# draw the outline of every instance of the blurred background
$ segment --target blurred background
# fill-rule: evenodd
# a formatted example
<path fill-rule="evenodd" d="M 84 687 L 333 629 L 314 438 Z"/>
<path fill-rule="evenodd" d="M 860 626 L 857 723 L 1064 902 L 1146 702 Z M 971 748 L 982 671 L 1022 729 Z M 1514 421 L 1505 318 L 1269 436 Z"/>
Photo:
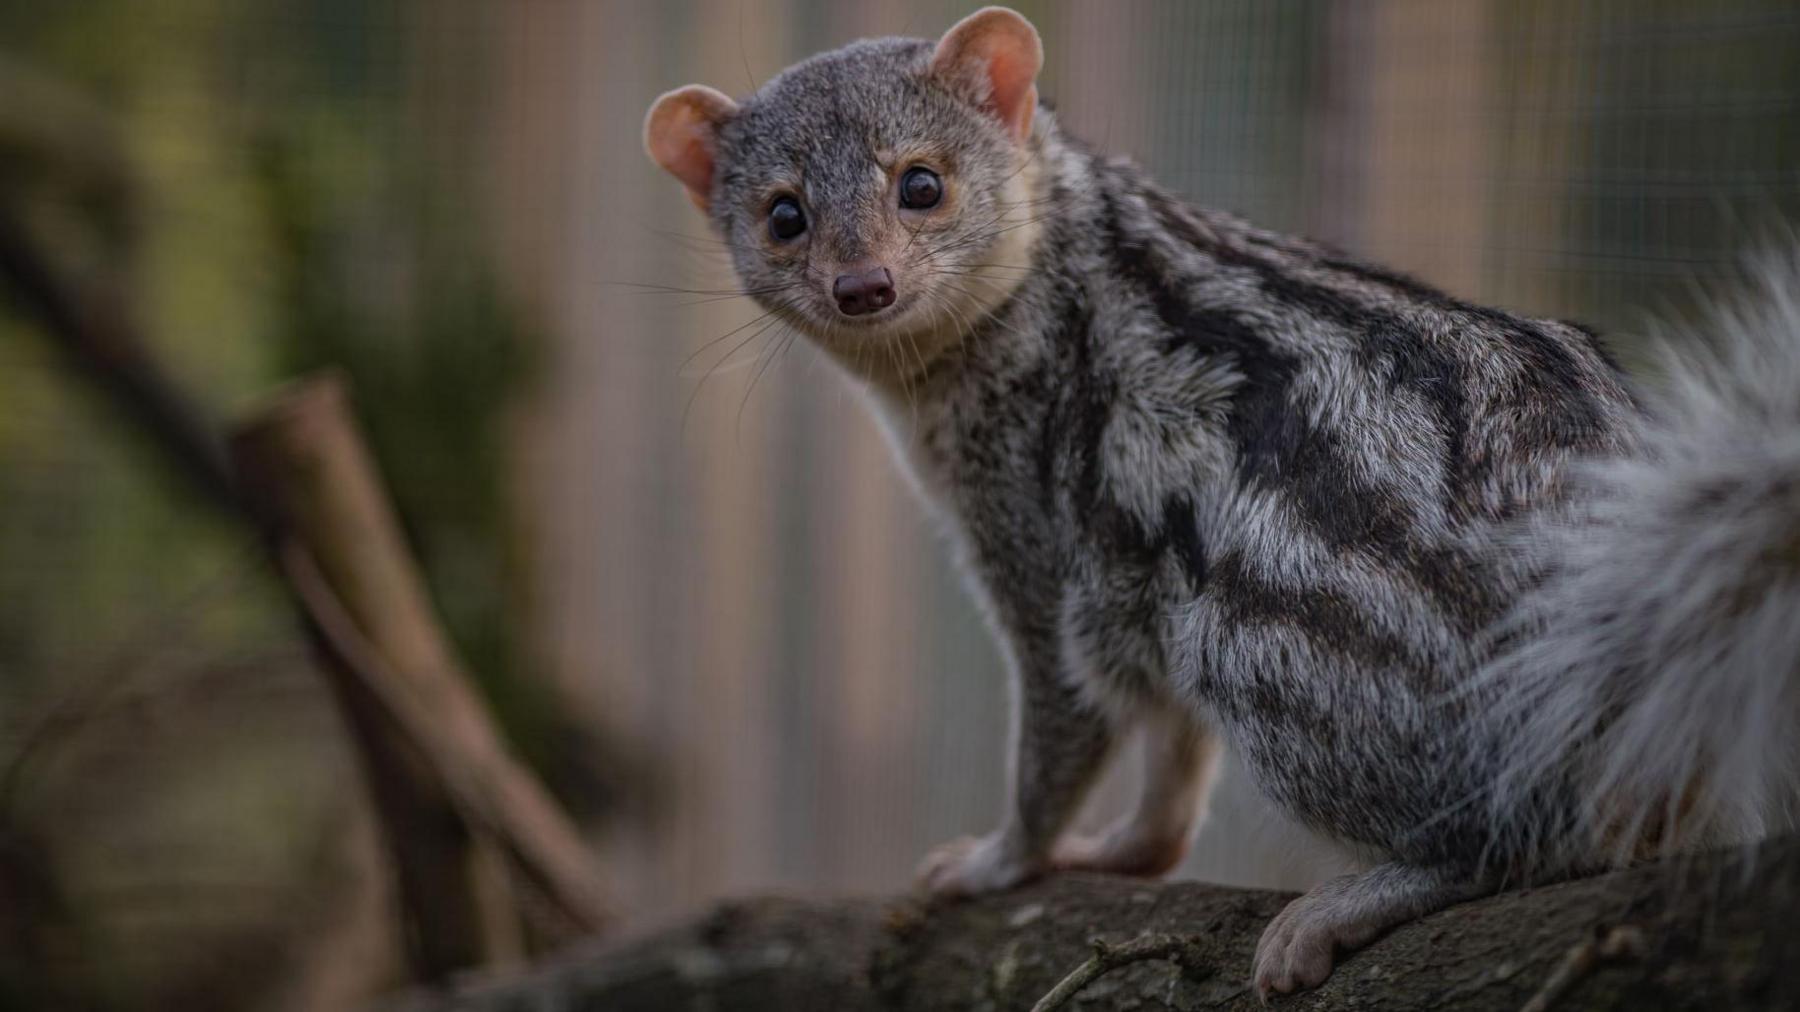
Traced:
<path fill-rule="evenodd" d="M 742 95 L 795 59 L 863 35 L 940 33 L 971 4 L 781 0 L 639 3 L 568 0 L 0 0 L 0 209 L 73 277 L 102 276 L 170 382 L 220 431 L 285 382 L 328 366 L 339 372 L 453 651 L 524 767 L 545 784 L 594 850 L 624 932 L 668 921 L 727 893 L 895 890 L 933 843 L 988 828 L 999 811 L 1006 715 L 996 655 L 858 401 L 802 343 L 736 329 L 760 312 L 743 300 L 704 295 L 733 282 L 699 215 L 641 153 L 638 126 L 657 93 L 694 80 Z M 351 728 L 254 529 L 206 505 L 108 389 L 72 365 L 19 285 L 0 286 L 0 1008 L 345 1008 L 417 977 L 416 946 Z M 1800 10 L 1789 0 L 1080 1 L 1020 3 L 1047 43 L 1042 89 L 1070 130 L 1137 160 L 1190 199 L 1331 242 L 1502 308 L 1582 320 L 1630 343 L 1657 316 L 1678 315 L 1744 251 L 1800 218 Z M 1184 875 L 1299 888 L 1335 867 L 1334 859 L 1260 810 L 1231 772 Z M 1093 819 L 1129 790 L 1127 771 L 1102 790 Z"/>

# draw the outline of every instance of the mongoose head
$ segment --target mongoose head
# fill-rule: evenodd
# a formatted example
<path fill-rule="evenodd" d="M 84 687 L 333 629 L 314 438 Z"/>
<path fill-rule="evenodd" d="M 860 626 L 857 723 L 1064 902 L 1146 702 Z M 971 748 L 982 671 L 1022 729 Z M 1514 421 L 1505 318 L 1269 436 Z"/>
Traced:
<path fill-rule="evenodd" d="M 1027 20 L 1011 10 L 989 7 L 964 19 L 937 41 L 892 38 L 860 41 L 793 65 L 740 103 L 707 86 L 691 85 L 663 94 L 648 111 L 644 139 L 650 158 L 680 181 L 726 243 L 744 291 L 872 381 L 903 382 L 964 339 L 975 323 L 1005 301 L 1027 274 L 1036 233 L 1035 79 L 1043 58 L 1039 36 Z"/>

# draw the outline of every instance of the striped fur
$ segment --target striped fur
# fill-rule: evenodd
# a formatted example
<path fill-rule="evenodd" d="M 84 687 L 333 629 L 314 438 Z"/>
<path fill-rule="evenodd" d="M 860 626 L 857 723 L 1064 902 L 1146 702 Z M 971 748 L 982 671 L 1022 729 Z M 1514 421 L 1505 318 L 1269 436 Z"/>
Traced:
<path fill-rule="evenodd" d="M 1003 888 L 1057 865 L 1155 873 L 1184 847 L 1219 741 L 1234 749 L 1266 795 L 1301 821 L 1381 864 L 1308 894 L 1270 927 L 1258 954 L 1258 986 L 1281 991 L 1322 981 L 1336 949 L 1362 944 L 1388 925 L 1519 878 L 1564 874 L 1655 843 L 1728 839 L 1772 825 L 1764 811 L 1793 796 L 1792 748 L 1776 763 L 1774 741 L 1794 741 L 1800 604 L 1800 321 L 1792 272 L 1766 286 L 1782 308 L 1720 319 L 1724 351 L 1684 367 L 1653 423 L 1595 336 L 1577 326 L 1479 307 L 1325 247 L 1182 204 L 1125 161 L 1106 158 L 1064 135 L 1046 107 L 1021 145 L 981 115 L 983 94 L 933 77 L 927 41 L 878 39 L 814 58 L 779 75 L 718 126 L 711 212 L 748 290 L 834 355 L 870 398 L 964 565 L 1015 674 L 1011 799 L 997 832 L 938 852 L 922 874 L 943 895 Z M 1057 842 L 1122 730 L 1139 720 L 1159 728 L 1145 804 L 1100 841 Z M 816 261 L 844 248 L 886 250 L 901 298 L 886 321 L 855 331 L 832 317 Z M 882 208 L 891 149 L 938 150 L 955 205 L 912 226 Z M 770 250 L 757 216 L 771 179 L 800 187 L 820 245 Z"/>
<path fill-rule="evenodd" d="M 967 343 L 964 356 L 939 364 L 904 406 L 925 485 L 941 490 L 1009 635 L 1040 633 L 1061 643 L 1018 652 L 1055 656 L 1054 676 L 1076 681 L 1098 713 L 1129 713 L 1140 699 L 1176 696 L 1225 734 L 1274 800 L 1325 834 L 1424 863 L 1462 860 L 1479 829 L 1473 813 L 1446 819 L 1443 799 L 1475 792 L 1485 775 L 1455 755 L 1444 694 L 1478 663 L 1479 631 L 1512 607 L 1532 572 L 1493 559 L 1493 537 L 1521 511 L 1555 502 L 1572 460 L 1625 448 L 1636 409 L 1617 372 L 1579 328 L 1477 308 L 1305 242 L 1267 234 L 1228 217 L 1184 208 L 1127 164 L 1103 159 L 1043 130 L 1048 197 L 1060 211 L 1040 243 L 1039 270 Z"/>

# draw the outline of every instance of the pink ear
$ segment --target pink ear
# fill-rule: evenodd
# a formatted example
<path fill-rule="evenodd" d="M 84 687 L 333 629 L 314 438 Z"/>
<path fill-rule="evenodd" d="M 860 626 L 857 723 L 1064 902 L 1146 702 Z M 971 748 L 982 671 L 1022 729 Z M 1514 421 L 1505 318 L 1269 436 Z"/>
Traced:
<path fill-rule="evenodd" d="M 1034 27 L 1022 15 L 1003 7 L 986 7 L 968 16 L 951 28 L 939 41 L 931 61 L 932 72 L 956 83 L 980 85 L 981 105 L 1022 141 L 1029 133 L 1037 102 L 1035 79 L 1043 60 L 1042 44 Z"/>
<path fill-rule="evenodd" d="M 662 94 L 652 106 L 646 118 L 644 129 L 644 146 L 652 160 L 683 183 L 691 199 L 703 211 L 708 208 L 716 160 L 718 128 L 737 111 L 737 106 L 727 95 L 702 85 L 690 85 Z"/>

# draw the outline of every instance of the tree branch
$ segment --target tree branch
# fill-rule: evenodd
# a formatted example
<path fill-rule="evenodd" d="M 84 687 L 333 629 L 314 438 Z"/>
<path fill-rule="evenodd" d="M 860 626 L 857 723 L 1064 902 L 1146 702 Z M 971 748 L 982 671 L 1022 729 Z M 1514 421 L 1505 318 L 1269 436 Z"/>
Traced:
<path fill-rule="evenodd" d="M 1186 970 L 1191 970 L 1203 976 L 1208 972 L 1203 937 L 1191 935 L 1153 934 L 1140 936 L 1124 943 L 1115 945 L 1100 938 L 1092 939 L 1094 954 L 1058 983 L 1045 996 L 1032 1006 L 1031 1012 L 1051 1012 L 1064 1006 L 1095 980 L 1107 973 L 1133 963 L 1154 960 L 1169 960 Z"/>
<path fill-rule="evenodd" d="M 517 929 L 506 925 L 536 910 L 511 895 L 509 870 L 531 884 L 553 918 L 555 938 L 597 931 L 609 916 L 599 874 L 573 826 L 533 776 L 506 751 L 483 706 L 449 658 L 370 463 L 358 441 L 341 392 L 331 390 L 272 406 L 239 431 L 236 468 L 217 427 L 162 369 L 132 314 L 116 268 L 73 269 L 33 227 L 26 203 L 9 187 L 0 187 L 0 295 L 41 328 L 80 376 L 92 383 L 200 499 L 230 521 L 243 523 L 263 538 L 346 719 L 383 825 L 410 925 L 406 935 L 414 972 L 428 981 L 517 951 Z M 329 467 L 330 488 L 280 470 L 287 465 Z M 425 650 L 383 652 L 423 629 L 429 642 Z M 333 533 L 319 515 L 299 515 L 315 507 L 352 530 Z M 484 841 L 494 842 L 511 866 L 485 859 Z M 368 590 L 362 580 L 382 585 L 346 605 L 343 589 Z M 403 606 L 405 629 L 388 629 L 396 600 Z M 320 433 L 331 439 L 331 453 L 307 443 Z M 362 498 L 348 505 L 341 492 L 352 483 Z"/>
<path fill-rule="evenodd" d="M 1256 939 L 1288 895 L 1191 883 L 1157 884 L 1069 873 L 1005 895 L 928 912 L 913 902 L 762 900 L 728 904 L 696 922 L 633 942 L 575 954 L 521 976 L 473 984 L 453 993 L 415 996 L 401 1006 L 408 1012 L 481 1012 L 529 1008 L 603 1008 L 617 1012 L 674 1008 L 789 1009 L 1025 1009 L 1055 999 L 1066 1009 L 1259 1009 L 1248 980 Z M 1751 850 L 1716 853 L 1465 903 L 1398 929 L 1345 961 L 1320 990 L 1274 1001 L 1274 1007 L 1492 1010 L 1613 1008 L 1692 1009 L 1800 1007 L 1800 930 L 1800 837 L 1783 837 Z"/>
<path fill-rule="evenodd" d="M 235 427 L 229 446 L 244 500 L 280 531 L 276 558 L 300 601 L 340 654 L 353 663 L 362 692 L 348 707 L 377 711 L 384 748 L 405 747 L 424 760 L 432 794 L 443 799 L 476 850 L 498 848 L 561 921 L 549 934 L 560 939 L 597 931 L 609 920 L 606 890 L 576 827 L 530 771 L 514 757 L 458 660 L 435 614 L 374 461 L 359 433 L 342 379 L 330 373 L 294 383 Z M 515 906 L 502 881 L 495 916 L 477 920 L 505 922 Z M 481 948 L 495 954 L 514 952 L 519 946 L 502 937 Z M 427 833 L 424 825 L 398 829 Z"/>

